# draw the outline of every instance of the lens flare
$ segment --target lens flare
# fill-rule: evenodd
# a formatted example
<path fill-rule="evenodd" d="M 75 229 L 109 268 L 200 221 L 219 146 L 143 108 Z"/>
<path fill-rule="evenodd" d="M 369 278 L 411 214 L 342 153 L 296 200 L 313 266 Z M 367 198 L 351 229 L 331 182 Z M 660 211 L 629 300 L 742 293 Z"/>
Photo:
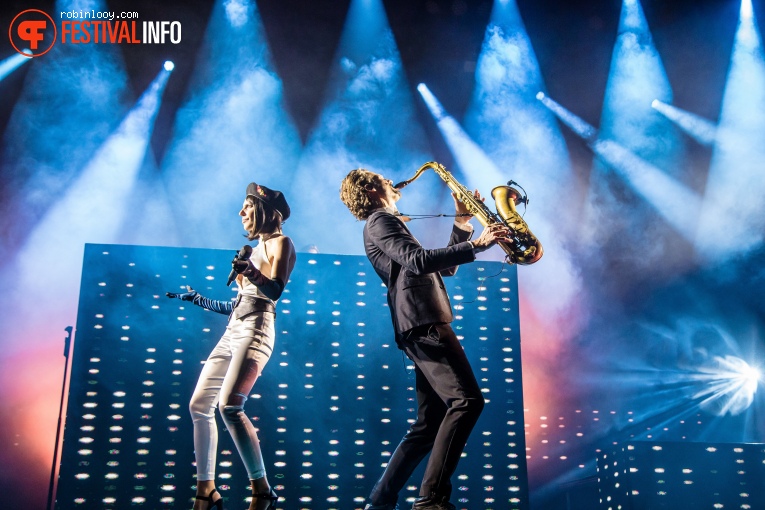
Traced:
<path fill-rule="evenodd" d="M 726 414 L 735 415 L 739 414 L 746 410 L 752 403 L 762 376 L 760 369 L 750 365 L 744 360 L 736 356 L 728 355 L 714 357 L 709 365 L 700 367 L 697 374 L 693 375 L 692 379 L 703 384 L 703 388 L 699 389 L 693 396 L 694 399 L 701 399 L 701 407 L 711 413 L 721 416 Z"/>

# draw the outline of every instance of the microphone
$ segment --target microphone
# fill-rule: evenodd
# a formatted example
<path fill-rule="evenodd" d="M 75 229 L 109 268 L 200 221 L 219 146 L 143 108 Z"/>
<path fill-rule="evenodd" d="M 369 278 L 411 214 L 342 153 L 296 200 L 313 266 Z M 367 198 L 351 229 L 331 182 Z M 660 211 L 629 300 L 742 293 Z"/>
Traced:
<path fill-rule="evenodd" d="M 522 203 L 526 206 L 528 206 L 529 202 L 529 201 L 528 197 L 524 189 L 524 194 L 523 196 L 519 198 L 518 203 Z M 523 189 L 520 185 L 520 184 L 513 180 L 509 180 L 508 182 L 507 180 L 507 186 L 511 186 L 515 185 L 519 187 L 523 190 Z"/>
<path fill-rule="evenodd" d="M 238 260 L 245 261 L 249 259 L 252 253 L 252 247 L 249 245 L 244 245 L 235 257 L 234 261 Z M 226 286 L 230 286 L 232 282 L 236 279 L 237 274 L 238 274 L 233 266 L 228 278 Z"/>

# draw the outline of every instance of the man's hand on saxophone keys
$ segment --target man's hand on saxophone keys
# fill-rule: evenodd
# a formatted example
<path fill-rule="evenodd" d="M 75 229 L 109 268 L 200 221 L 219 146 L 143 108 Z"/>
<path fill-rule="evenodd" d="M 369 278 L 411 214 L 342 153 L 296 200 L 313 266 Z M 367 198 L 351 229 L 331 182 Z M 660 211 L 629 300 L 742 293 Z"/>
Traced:
<path fill-rule="evenodd" d="M 453 191 L 451 194 L 454 201 L 456 214 L 456 222 L 463 225 L 467 224 L 473 216 L 472 215 L 465 204 L 464 204 L 459 200 Z M 474 198 L 479 201 L 483 202 L 485 199 L 481 197 L 481 196 L 477 189 L 473 193 Z"/>
<path fill-rule="evenodd" d="M 498 242 L 502 241 L 507 242 L 511 241 L 509 228 L 505 225 L 501 223 L 494 223 L 485 227 L 480 236 L 476 239 L 471 241 L 473 245 L 475 252 L 482 252 L 489 248 Z"/>

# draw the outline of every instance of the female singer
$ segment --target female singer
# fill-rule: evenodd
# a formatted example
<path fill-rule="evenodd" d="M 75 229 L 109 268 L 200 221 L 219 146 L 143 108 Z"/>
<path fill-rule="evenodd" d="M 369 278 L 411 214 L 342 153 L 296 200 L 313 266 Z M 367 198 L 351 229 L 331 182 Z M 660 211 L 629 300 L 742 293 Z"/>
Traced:
<path fill-rule="evenodd" d="M 205 298 L 187 286 L 188 293 L 168 293 L 168 297 L 175 297 L 230 316 L 226 331 L 208 357 L 200 375 L 189 406 L 193 422 L 194 443 L 197 471 L 197 490 L 193 510 L 223 509 L 222 497 L 216 491 L 215 472 L 217 445 L 217 430 L 214 413 L 217 406 L 248 472 L 252 490 L 251 510 L 270 510 L 274 508 L 278 497 L 269 485 L 256 430 L 243 409 L 247 397 L 273 352 L 275 332 L 274 328 L 275 306 L 288 280 L 297 258 L 291 239 L 282 233 L 282 223 L 289 217 L 290 209 L 282 193 L 252 182 L 247 188 L 245 200 L 239 214 L 249 240 L 260 240 L 249 257 L 234 257 L 232 273 L 239 288 L 236 301 L 216 301 Z"/>

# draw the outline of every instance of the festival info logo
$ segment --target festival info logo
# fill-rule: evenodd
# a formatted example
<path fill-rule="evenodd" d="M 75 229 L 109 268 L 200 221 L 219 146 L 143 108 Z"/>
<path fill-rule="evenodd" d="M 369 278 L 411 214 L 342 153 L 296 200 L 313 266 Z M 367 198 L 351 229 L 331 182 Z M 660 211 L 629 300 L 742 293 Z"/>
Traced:
<path fill-rule="evenodd" d="M 35 9 L 28 9 L 18 14 L 12 21 L 9 28 L 9 38 L 14 49 L 18 52 L 29 57 L 37 57 L 45 54 L 53 47 L 56 41 L 57 33 L 56 26 L 52 18 L 45 12 Z"/>
<path fill-rule="evenodd" d="M 60 17 L 61 26 L 59 31 L 52 17 L 43 11 L 35 9 L 28 9 L 18 14 L 13 20 L 9 28 L 9 37 L 12 45 L 17 52 L 29 57 L 35 57 L 43 55 L 52 49 L 60 32 L 60 44 L 65 45 L 102 44 L 181 44 L 182 29 L 180 21 L 137 21 L 138 13 L 133 11 L 121 11 L 73 10 L 61 11 L 56 14 Z"/>

